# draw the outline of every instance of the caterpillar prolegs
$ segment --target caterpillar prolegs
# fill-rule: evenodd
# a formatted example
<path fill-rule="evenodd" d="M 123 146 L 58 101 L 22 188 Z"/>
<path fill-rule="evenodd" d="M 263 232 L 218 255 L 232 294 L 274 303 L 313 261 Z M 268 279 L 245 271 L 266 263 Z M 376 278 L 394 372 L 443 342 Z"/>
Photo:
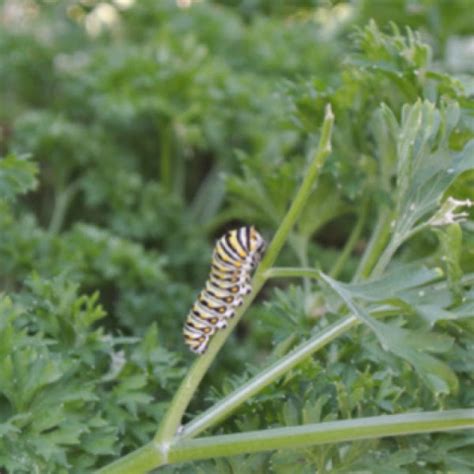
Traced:
<path fill-rule="evenodd" d="M 251 274 L 258 264 L 263 254 L 266 245 L 264 240 L 253 226 L 246 226 L 229 231 L 218 240 L 213 251 L 210 274 L 204 288 L 193 305 L 187 317 L 183 330 L 185 342 L 194 353 L 202 354 L 206 351 L 211 337 L 219 329 L 226 328 L 228 320 L 234 316 L 236 308 L 243 304 L 243 296 L 251 292 Z"/>

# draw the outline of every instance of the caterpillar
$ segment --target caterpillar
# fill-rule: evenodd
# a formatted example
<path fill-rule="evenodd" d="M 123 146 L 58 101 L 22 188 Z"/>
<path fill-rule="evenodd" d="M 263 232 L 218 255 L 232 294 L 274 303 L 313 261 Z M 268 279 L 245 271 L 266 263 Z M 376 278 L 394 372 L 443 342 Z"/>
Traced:
<path fill-rule="evenodd" d="M 234 316 L 236 308 L 243 304 L 243 297 L 251 292 L 251 274 L 260 261 L 266 246 L 265 242 L 254 226 L 245 226 L 227 232 L 217 241 L 213 251 L 209 277 L 187 316 L 183 330 L 184 339 L 190 350 L 198 354 L 203 354 L 206 350 L 211 338 L 216 331 L 227 327 L 228 320 Z"/>

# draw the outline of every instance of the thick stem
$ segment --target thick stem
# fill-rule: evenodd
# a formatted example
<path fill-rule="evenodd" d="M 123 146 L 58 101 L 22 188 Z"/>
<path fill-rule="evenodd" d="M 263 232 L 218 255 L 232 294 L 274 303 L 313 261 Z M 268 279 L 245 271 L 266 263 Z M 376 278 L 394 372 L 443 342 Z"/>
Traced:
<path fill-rule="evenodd" d="M 309 278 L 320 280 L 321 279 L 321 275 L 320 271 L 312 268 L 290 267 L 275 267 L 270 269 L 265 272 L 265 279 L 276 278 L 290 278 L 294 277 Z"/>
<path fill-rule="evenodd" d="M 474 428 L 474 409 L 461 409 L 444 411 L 411 413 L 398 415 L 386 415 L 348 420 L 319 423 L 292 427 L 276 428 L 243 433 L 208 437 L 181 441 L 176 444 L 170 453 L 169 460 L 174 463 L 192 460 L 213 458 L 223 456 L 233 456 L 241 454 L 281 449 L 292 449 L 310 446 L 351 441 L 365 439 L 378 439 L 383 437 L 470 429 Z"/>
<path fill-rule="evenodd" d="M 96 474 L 143 474 L 150 471 L 155 468 L 163 465 L 167 463 L 167 459 L 165 454 L 159 450 L 159 446 L 152 442 L 139 449 L 97 471 Z"/>
<path fill-rule="evenodd" d="M 387 415 L 365 418 L 318 423 L 299 426 L 270 429 L 243 433 L 182 440 L 172 445 L 166 455 L 160 451 L 158 446 L 151 443 L 116 462 L 99 470 L 96 474 L 144 474 L 152 469 L 168 463 L 180 463 L 189 461 L 281 449 L 294 449 L 303 447 L 345 442 L 366 439 L 377 439 L 390 436 L 411 435 L 423 433 L 442 432 L 474 428 L 474 410 L 471 408 L 455 410 L 411 413 L 398 415 Z"/>

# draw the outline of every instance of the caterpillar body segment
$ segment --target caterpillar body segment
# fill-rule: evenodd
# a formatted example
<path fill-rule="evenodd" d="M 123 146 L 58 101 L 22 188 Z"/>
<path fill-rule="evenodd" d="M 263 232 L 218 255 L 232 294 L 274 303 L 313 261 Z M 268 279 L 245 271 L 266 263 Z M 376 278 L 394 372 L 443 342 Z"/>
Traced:
<path fill-rule="evenodd" d="M 209 343 L 210 336 L 203 333 L 202 331 L 195 329 L 191 326 L 187 322 L 184 327 L 183 332 L 185 339 L 186 343 L 190 349 L 192 351 L 198 354 L 204 353 Z"/>

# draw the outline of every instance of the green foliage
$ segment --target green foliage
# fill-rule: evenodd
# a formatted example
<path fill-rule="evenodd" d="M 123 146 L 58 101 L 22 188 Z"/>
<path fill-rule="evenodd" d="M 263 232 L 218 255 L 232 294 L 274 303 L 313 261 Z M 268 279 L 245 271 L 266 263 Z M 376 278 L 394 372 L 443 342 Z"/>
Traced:
<path fill-rule="evenodd" d="M 474 199 L 474 111 L 472 69 L 452 66 L 465 52 L 450 53 L 450 44 L 473 36 L 470 2 L 393 1 L 390 6 L 375 1 L 331 2 L 209 1 L 178 9 L 177 2 L 144 0 L 125 7 L 118 2 L 21 2 L 18 18 L 5 6 L 0 7 L 0 100 L 0 318 L 0 470 L 7 472 L 90 473 L 151 441 L 193 359 L 181 342 L 181 325 L 207 273 L 213 242 L 224 230 L 241 223 L 254 223 L 268 239 L 280 227 L 316 150 L 326 103 L 335 114 L 331 151 L 278 260 L 303 281 L 271 280 L 230 338 L 186 413 L 185 425 L 209 406 L 211 410 L 251 380 L 262 378 L 262 367 L 282 362 L 307 341 L 313 341 L 344 316 L 354 315 L 359 323 L 266 385 L 206 428 L 208 436 L 390 414 L 472 407 L 474 355 L 474 237 L 471 206 Z M 371 471 L 376 464 L 391 473 L 473 471 L 472 436 L 467 432 L 419 434 L 413 442 L 394 437 L 237 456 L 164 467 L 162 472 L 213 472 L 286 473 Z M 102 21 L 105 7 L 116 21 Z"/>
<path fill-rule="evenodd" d="M 152 326 L 139 344 L 135 338 L 117 337 L 105 333 L 101 327 L 94 329 L 94 323 L 104 317 L 105 313 L 97 302 L 99 294 L 78 296 L 78 286 L 62 277 L 49 280 L 37 276 L 28 281 L 24 291 L 17 293 L 14 299 L 4 295 L 0 301 L 1 315 L 1 352 L 0 377 L 2 392 L 0 403 L 2 416 L 0 449 L 2 466 L 10 472 L 83 472 L 92 468 L 98 461 L 116 453 L 124 443 L 130 446 L 137 445 L 153 434 L 155 424 L 162 414 L 163 402 L 170 394 L 169 390 L 181 375 L 178 358 L 159 345 L 156 326 Z"/>
<path fill-rule="evenodd" d="M 35 188 L 37 184 L 35 176 L 37 172 L 37 167 L 35 163 L 28 162 L 27 160 L 19 158 L 13 155 L 11 155 L 4 158 L 0 161 L 0 198 L 3 200 L 12 200 L 16 195 L 25 193 Z"/>

